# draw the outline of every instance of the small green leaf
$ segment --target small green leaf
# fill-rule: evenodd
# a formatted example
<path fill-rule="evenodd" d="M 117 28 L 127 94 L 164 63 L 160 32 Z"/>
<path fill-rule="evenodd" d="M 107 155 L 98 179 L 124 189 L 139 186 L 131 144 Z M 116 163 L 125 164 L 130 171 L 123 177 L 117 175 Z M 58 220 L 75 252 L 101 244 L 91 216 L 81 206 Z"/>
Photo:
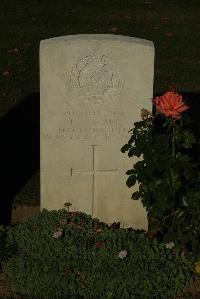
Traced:
<path fill-rule="evenodd" d="M 135 156 L 140 157 L 141 153 L 141 150 L 135 147 L 131 147 L 131 148 L 128 153 L 128 156 L 131 157 L 134 155 Z"/>
<path fill-rule="evenodd" d="M 125 144 L 121 149 L 121 152 L 124 153 L 129 150 L 130 146 L 129 144 Z"/>
<path fill-rule="evenodd" d="M 133 193 L 131 199 L 136 200 L 137 200 L 141 197 L 141 193 L 138 191 L 137 191 Z"/>
<path fill-rule="evenodd" d="M 187 149 L 192 148 L 192 145 L 189 143 L 185 142 L 184 144 L 183 142 L 183 148 Z"/>
<path fill-rule="evenodd" d="M 136 181 L 136 176 L 134 175 L 132 175 L 127 179 L 126 184 L 129 188 L 135 185 Z"/>
<path fill-rule="evenodd" d="M 63 204 L 65 205 L 63 206 L 68 207 L 72 205 L 70 202 L 69 202 Z"/>
<path fill-rule="evenodd" d="M 135 170 L 133 169 L 129 170 L 125 173 L 128 175 L 130 175 L 135 174 Z"/>
<path fill-rule="evenodd" d="M 184 170 L 184 173 L 187 179 L 193 182 L 197 181 L 198 179 L 196 171 L 194 169 L 190 167 L 186 167 Z"/>

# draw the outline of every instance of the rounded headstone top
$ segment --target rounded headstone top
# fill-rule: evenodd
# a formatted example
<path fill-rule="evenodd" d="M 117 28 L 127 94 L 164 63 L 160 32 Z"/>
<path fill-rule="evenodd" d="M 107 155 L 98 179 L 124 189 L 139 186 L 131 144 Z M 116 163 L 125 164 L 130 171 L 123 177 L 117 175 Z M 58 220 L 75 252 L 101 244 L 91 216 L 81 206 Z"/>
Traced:
<path fill-rule="evenodd" d="M 144 39 L 127 36 L 122 35 L 106 34 L 78 34 L 74 35 L 71 35 L 56 37 L 40 41 L 40 44 L 53 43 L 64 42 L 71 41 L 90 40 L 94 40 L 99 41 L 97 40 L 114 41 L 125 42 L 129 43 L 133 43 L 151 47 L 154 48 L 154 45 L 152 41 Z"/>

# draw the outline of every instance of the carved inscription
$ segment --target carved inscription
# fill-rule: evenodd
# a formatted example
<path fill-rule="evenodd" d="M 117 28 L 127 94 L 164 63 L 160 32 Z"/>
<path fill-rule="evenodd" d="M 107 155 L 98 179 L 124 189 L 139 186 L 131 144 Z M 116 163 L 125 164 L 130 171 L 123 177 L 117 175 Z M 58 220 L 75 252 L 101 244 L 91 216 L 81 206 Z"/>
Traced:
<path fill-rule="evenodd" d="M 106 55 L 98 53 L 96 51 L 88 56 L 84 57 L 74 65 L 71 71 L 70 80 L 70 85 L 80 100 L 86 100 L 97 104 L 106 102 L 116 97 L 120 92 L 123 84 L 123 80 L 121 79 L 121 75 L 114 62 L 109 58 Z"/>
<path fill-rule="evenodd" d="M 127 132 L 132 128 L 125 126 L 126 122 L 126 113 L 123 111 L 118 111 L 108 112 L 105 116 L 105 112 L 97 111 L 89 111 L 85 112 L 77 111 L 66 111 L 65 115 L 64 124 L 62 127 L 58 127 L 54 133 L 50 132 L 43 132 L 42 136 L 43 140 L 47 141 L 54 141 L 56 142 L 64 140 L 85 140 L 95 140 L 93 141 L 102 140 L 111 140 L 124 139 L 130 138 L 130 133 Z M 83 120 L 81 123 L 81 119 Z"/>

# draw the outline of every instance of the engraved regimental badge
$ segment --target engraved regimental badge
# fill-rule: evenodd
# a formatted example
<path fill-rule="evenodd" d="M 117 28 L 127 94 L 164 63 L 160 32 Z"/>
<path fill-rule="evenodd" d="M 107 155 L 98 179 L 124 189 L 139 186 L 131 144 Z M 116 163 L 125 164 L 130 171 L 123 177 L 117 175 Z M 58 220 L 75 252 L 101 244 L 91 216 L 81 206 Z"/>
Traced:
<path fill-rule="evenodd" d="M 97 53 L 95 50 L 95 52 L 79 60 L 73 67 L 71 71 L 70 80 L 70 85 L 80 100 L 85 100 L 96 104 L 101 103 L 107 102 L 113 99 L 118 96 L 122 88 L 123 82 L 121 75 L 119 71 L 116 67 L 116 63 L 113 62 L 110 58 L 103 54 Z"/>

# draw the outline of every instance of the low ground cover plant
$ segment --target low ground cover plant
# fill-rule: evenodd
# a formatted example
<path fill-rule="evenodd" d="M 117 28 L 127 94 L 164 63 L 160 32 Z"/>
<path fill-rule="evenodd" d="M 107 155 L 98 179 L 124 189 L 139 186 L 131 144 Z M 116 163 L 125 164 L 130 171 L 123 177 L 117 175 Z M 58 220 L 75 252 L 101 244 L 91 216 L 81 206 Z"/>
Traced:
<path fill-rule="evenodd" d="M 43 209 L 40 213 L 7 231 L 6 246 L 16 249 L 14 253 L 3 261 L 3 269 L 8 275 L 13 285 L 19 293 L 28 298 L 100 298 L 162 298 L 171 298 L 188 283 L 193 272 L 194 259 L 193 255 L 177 256 L 173 255 L 170 249 L 164 243 L 159 244 L 157 240 L 150 241 L 144 231 L 131 228 L 125 229 L 119 228 L 114 224 L 110 226 L 81 212 L 69 212 L 64 209 L 56 211 L 50 211 Z"/>

